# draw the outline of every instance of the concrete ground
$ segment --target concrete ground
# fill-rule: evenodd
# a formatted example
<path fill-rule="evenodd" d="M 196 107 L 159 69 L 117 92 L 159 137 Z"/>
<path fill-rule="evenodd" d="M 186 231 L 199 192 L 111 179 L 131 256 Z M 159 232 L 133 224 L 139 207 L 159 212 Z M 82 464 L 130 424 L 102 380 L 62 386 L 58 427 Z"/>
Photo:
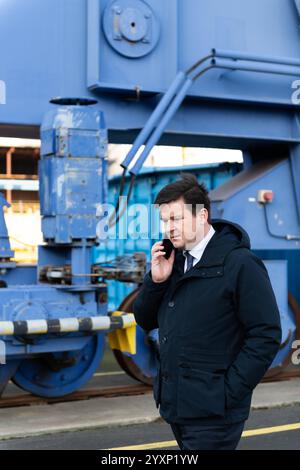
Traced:
<path fill-rule="evenodd" d="M 161 450 L 179 450 L 178 446 L 170 426 L 161 419 L 150 423 L 136 424 L 125 426 L 87 429 L 78 431 L 52 433 L 26 437 L 0 440 L 0 451 L 5 450 L 86 450 L 107 451 L 111 455 L 123 456 L 128 455 L 127 451 L 145 450 L 147 455 L 154 458 L 157 451 L 158 459 Z M 291 451 L 300 450 L 300 425 L 299 421 L 300 411 L 300 405 L 292 405 L 267 409 L 252 410 L 247 421 L 240 441 L 236 450 L 287 450 Z M 96 460 L 103 454 L 95 452 Z M 276 459 L 280 458 L 279 454 L 275 453 Z M 261 463 L 261 453 L 257 463 Z M 7 456 L 1 453 L 2 460 Z M 11 462 L 11 453 L 9 453 L 9 462 Z M 284 463 L 287 457 L 282 455 Z M 203 464 L 203 453 L 200 458 Z M 287 460 L 290 462 L 290 452 Z M 19 454 L 12 453 L 14 457 Z M 247 454 L 248 459 L 251 454 Z M 269 454 L 267 454 L 269 464 Z"/>
<path fill-rule="evenodd" d="M 86 430 L 97 428 L 109 428 L 113 426 L 135 425 L 145 423 L 152 423 L 161 419 L 153 399 L 152 393 L 148 394 L 128 397 L 100 398 L 54 404 L 48 404 L 25 406 L 13 408 L 0 409 L 0 440 L 70 431 Z M 300 379 L 297 378 L 282 382 L 278 382 L 259 384 L 254 393 L 252 403 L 252 410 L 269 409 L 300 404 Z"/>

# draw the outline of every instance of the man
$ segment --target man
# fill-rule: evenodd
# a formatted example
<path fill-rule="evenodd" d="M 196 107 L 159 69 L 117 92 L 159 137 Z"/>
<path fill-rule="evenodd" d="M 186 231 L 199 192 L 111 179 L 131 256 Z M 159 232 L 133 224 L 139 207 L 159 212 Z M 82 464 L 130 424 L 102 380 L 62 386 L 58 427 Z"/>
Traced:
<path fill-rule="evenodd" d="M 264 264 L 251 250 L 248 234 L 237 224 L 221 219 L 210 219 L 210 203 L 207 190 L 192 174 L 184 174 L 181 179 L 164 187 L 158 194 L 155 201 L 159 206 L 161 220 L 165 226 L 165 233 L 174 246 L 171 256 L 166 259 L 162 241 L 155 243 L 152 248 L 151 270 L 145 275 L 143 284 L 133 306 L 136 323 L 148 331 L 159 327 L 159 359 L 158 372 L 154 384 L 154 397 L 161 416 L 170 424 L 180 449 L 198 450 L 235 449 L 240 439 L 245 422 L 249 415 L 252 392 L 269 367 L 279 348 L 281 340 L 280 318 L 273 290 Z"/>

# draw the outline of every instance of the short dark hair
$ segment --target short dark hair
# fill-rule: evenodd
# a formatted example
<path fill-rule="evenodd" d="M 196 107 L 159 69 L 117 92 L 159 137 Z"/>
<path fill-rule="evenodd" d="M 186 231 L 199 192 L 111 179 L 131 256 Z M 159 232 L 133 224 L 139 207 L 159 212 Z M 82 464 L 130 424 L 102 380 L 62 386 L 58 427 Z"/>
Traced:
<path fill-rule="evenodd" d="M 208 212 L 208 221 L 210 224 L 210 200 L 208 196 L 208 191 L 204 183 L 199 183 L 195 175 L 191 173 L 180 173 L 181 179 L 171 183 L 162 188 L 157 195 L 155 199 L 154 203 L 159 205 L 163 204 L 167 204 L 182 198 L 186 204 L 192 204 L 192 212 L 194 216 L 196 213 L 196 208 L 197 204 L 203 204 L 204 208 L 206 208 Z"/>

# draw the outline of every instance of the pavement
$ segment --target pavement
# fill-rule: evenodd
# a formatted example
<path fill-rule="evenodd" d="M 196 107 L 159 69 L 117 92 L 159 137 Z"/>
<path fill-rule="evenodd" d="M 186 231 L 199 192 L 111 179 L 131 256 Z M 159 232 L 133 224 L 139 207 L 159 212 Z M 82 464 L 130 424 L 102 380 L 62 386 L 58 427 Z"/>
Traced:
<path fill-rule="evenodd" d="M 71 402 L 25 406 L 13 408 L 0 409 L 0 440 L 63 432 L 83 430 L 106 427 L 123 426 L 146 423 L 151 423 L 162 419 L 155 405 L 151 391 L 150 393 L 143 395 L 107 398 L 103 397 Z M 252 409 L 267 409 L 292 405 L 300 404 L 300 378 L 285 381 L 259 384 L 254 391 L 252 402 Z"/>

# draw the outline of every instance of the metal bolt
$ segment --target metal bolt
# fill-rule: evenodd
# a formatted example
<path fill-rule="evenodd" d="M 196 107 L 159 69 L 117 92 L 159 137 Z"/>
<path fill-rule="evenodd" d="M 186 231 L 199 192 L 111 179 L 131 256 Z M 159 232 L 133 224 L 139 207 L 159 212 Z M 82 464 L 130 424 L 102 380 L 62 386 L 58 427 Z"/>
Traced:
<path fill-rule="evenodd" d="M 116 14 L 120 15 L 122 11 L 122 10 L 119 6 L 115 5 L 113 9 Z"/>

